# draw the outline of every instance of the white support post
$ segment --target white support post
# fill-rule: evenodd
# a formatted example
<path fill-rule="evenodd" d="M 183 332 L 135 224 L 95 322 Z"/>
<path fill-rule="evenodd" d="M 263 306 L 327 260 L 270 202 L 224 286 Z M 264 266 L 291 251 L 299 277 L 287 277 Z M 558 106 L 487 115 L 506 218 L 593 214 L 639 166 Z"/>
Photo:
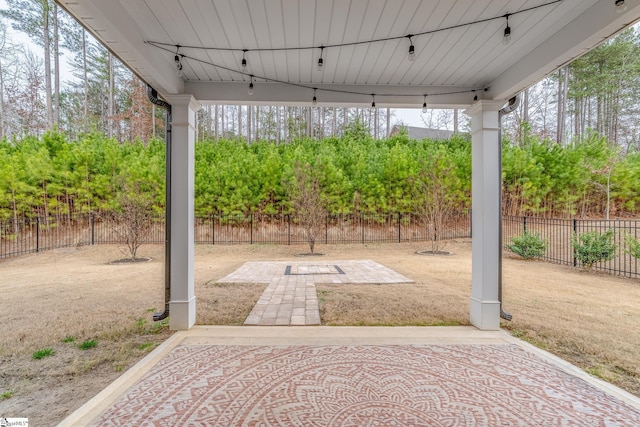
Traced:
<path fill-rule="evenodd" d="M 500 197 L 501 192 L 500 159 L 501 142 L 499 140 L 499 109 L 506 103 L 503 101 L 478 101 L 467 112 L 472 118 L 472 285 L 470 304 L 470 318 L 471 324 L 482 330 L 500 330 L 500 303 L 498 299 L 498 287 L 500 271 L 499 254 L 501 247 L 499 240 L 501 202 Z"/>
<path fill-rule="evenodd" d="M 170 311 L 170 330 L 188 330 L 195 324 L 196 314 L 194 282 L 194 153 L 196 136 L 198 104 L 192 95 L 176 95 L 167 97 L 167 101 L 172 105 L 172 111 L 171 136 L 172 140 L 171 161 L 172 172 L 171 177 L 171 246 L 170 250 L 171 256 L 170 272 L 171 286 Z"/>

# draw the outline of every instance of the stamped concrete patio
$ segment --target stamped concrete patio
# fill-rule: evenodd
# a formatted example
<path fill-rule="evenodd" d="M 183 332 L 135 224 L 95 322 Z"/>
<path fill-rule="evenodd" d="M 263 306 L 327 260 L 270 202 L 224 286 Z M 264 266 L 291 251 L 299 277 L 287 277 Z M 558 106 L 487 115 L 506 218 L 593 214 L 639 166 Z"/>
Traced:
<path fill-rule="evenodd" d="M 200 327 L 184 332 L 178 332 L 96 397 L 66 419 L 61 425 L 133 426 L 404 426 L 640 426 L 640 400 L 613 386 L 593 378 L 568 363 L 500 331 L 486 332 L 470 327 L 294 327 Z"/>
<path fill-rule="evenodd" d="M 62 422 L 62 426 L 92 425 L 106 426 L 372 426 L 640 426 L 640 399 L 502 331 L 481 331 L 473 327 L 395 327 L 249 326 L 198 326 L 188 331 L 178 332 L 102 392 Z M 270 283 L 268 288 L 245 324 L 278 324 L 319 323 L 315 283 L 397 283 L 411 280 L 373 261 L 332 261 L 328 262 L 250 262 L 219 281 Z"/>

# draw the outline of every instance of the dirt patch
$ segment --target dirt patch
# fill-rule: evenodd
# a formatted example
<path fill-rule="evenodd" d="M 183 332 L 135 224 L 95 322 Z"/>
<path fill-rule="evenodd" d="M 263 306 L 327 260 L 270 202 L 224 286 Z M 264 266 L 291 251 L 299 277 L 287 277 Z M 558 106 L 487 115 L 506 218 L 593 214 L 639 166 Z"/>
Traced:
<path fill-rule="evenodd" d="M 105 387 L 170 334 L 165 323 L 153 323 L 150 316 L 163 308 L 164 272 L 164 248 L 160 246 L 142 246 L 141 253 L 152 261 L 128 265 L 108 265 L 120 253 L 117 247 L 96 246 L 56 250 L 0 261 L 0 292 L 3 298 L 0 351 L 0 416 L 28 417 L 34 425 L 54 425 Z M 504 255 L 504 308 L 513 314 L 513 322 L 502 322 L 511 333 L 550 351 L 596 375 L 640 396 L 640 329 L 636 326 L 640 313 L 640 281 L 595 273 L 584 273 L 567 267 L 533 261 L 524 261 Z M 415 284 L 375 285 L 317 285 L 323 324 L 339 325 L 467 325 L 471 282 L 471 248 L 470 239 L 448 242 L 451 256 L 420 256 L 415 253 L 424 249 L 425 243 L 346 245 L 323 245 L 327 254 L 322 260 L 370 259 L 414 280 Z M 290 246 L 255 245 L 247 246 L 204 246 L 195 246 L 195 277 L 199 324 L 241 324 L 265 288 L 262 284 L 218 284 L 214 282 L 233 272 L 245 262 L 265 260 L 289 261 L 304 250 L 304 245 Z M 33 351 L 51 347 L 56 354 L 39 360 L 32 360 Z M 97 340 L 97 346 L 86 351 L 78 347 L 84 340 Z"/>
<path fill-rule="evenodd" d="M 433 256 L 447 256 L 452 255 L 452 253 L 448 251 L 441 251 L 425 250 L 421 250 L 416 252 L 416 254 L 420 255 Z"/>
<path fill-rule="evenodd" d="M 125 258 L 109 262 L 109 264 L 115 265 L 124 264 L 124 265 L 140 263 L 147 262 L 151 261 L 151 258 L 142 257 L 138 257 L 134 259 L 130 258 Z"/>

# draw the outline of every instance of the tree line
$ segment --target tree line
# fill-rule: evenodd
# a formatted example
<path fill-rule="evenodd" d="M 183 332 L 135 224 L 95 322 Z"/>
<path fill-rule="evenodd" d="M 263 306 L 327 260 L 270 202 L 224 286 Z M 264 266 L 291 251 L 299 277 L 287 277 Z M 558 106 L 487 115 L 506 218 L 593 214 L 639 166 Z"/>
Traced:
<path fill-rule="evenodd" d="M 214 214 L 283 213 L 292 212 L 291 190 L 296 174 L 296 167 L 302 166 L 319 184 L 323 206 L 330 213 L 418 213 L 430 199 L 440 205 L 448 203 L 455 211 L 463 212 L 471 207 L 471 143 L 467 136 L 456 136 L 447 141 L 410 140 L 405 132 L 383 139 L 374 139 L 362 123 L 353 122 L 340 138 L 313 139 L 304 137 L 283 145 L 264 140 L 249 145 L 242 139 L 209 139 L 197 142 L 195 152 L 195 211 L 200 217 Z M 0 142 L 0 219 L 7 221 L 36 216 L 63 218 L 78 213 L 100 211 L 118 211 L 122 206 L 122 193 L 132 193 L 150 200 L 154 211 L 160 214 L 164 209 L 164 142 L 155 138 L 145 143 L 138 140 L 125 144 L 99 133 L 88 134 L 71 141 L 61 132 L 49 132 L 41 136 Z M 640 153 L 625 154 L 611 147 L 604 138 L 594 133 L 588 138 L 565 147 L 530 133 L 523 144 L 515 145 L 503 140 L 503 211 L 510 215 L 579 216 L 626 215 L 637 214 L 640 203 Z"/>
<path fill-rule="evenodd" d="M 561 145 L 573 144 L 590 137 L 593 132 L 606 138 L 609 143 L 627 153 L 640 150 L 640 26 L 636 25 L 608 40 L 588 53 L 568 64 L 547 78 L 522 93 L 522 102 L 517 110 L 505 118 L 505 125 L 514 144 L 524 143 L 528 133 L 533 133 L 544 139 L 550 139 Z"/>

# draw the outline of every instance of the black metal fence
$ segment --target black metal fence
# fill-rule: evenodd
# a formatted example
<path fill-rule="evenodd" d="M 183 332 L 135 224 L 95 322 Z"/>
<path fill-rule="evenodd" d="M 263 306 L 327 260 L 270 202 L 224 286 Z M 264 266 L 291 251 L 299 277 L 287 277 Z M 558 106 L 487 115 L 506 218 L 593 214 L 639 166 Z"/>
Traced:
<path fill-rule="evenodd" d="M 317 234 L 316 243 L 333 244 L 354 243 L 425 241 L 433 240 L 436 235 L 441 239 L 470 237 L 470 216 L 461 215 L 450 218 L 447 222 L 444 231 L 422 226 L 421 221 L 412 215 L 396 213 L 390 214 L 361 214 L 329 215 L 325 219 L 324 224 Z M 275 215 L 253 214 L 248 216 L 214 216 L 196 219 L 194 240 L 198 243 L 221 244 L 306 244 L 304 231 L 300 224 L 299 218 L 294 215 Z"/>
<path fill-rule="evenodd" d="M 640 278 L 640 261 L 627 253 L 627 236 L 640 239 L 640 220 L 586 220 L 504 216 L 503 221 L 503 243 L 508 244 L 511 238 L 527 231 L 539 233 L 548 245 L 543 260 L 550 262 L 578 267 L 572 244 L 572 236 L 591 231 L 604 232 L 612 228 L 617 251 L 614 259 L 594 265 L 594 269 L 628 277 Z M 122 242 L 121 224 L 117 224 L 99 213 L 56 218 L 39 218 L 11 221 L 0 221 L 0 258 L 4 258 L 64 247 L 104 244 L 118 244 Z M 471 219 L 469 214 L 456 215 L 448 220 L 443 230 L 436 230 L 432 227 L 424 227 L 416 216 L 398 213 L 382 214 L 362 214 L 327 215 L 323 228 L 317 235 L 316 244 L 430 241 L 436 239 L 449 239 L 471 237 Z M 250 215 L 218 215 L 195 219 L 194 230 L 194 241 L 199 244 L 305 244 L 306 240 L 298 216 L 284 214 L 278 215 L 252 214 Z M 160 218 L 153 220 L 143 242 L 149 244 L 164 244 L 164 220 Z"/>
<path fill-rule="evenodd" d="M 98 214 L 79 214 L 79 215 L 44 218 L 21 219 L 6 221 L 0 221 L 0 258 L 4 258 L 54 249 L 58 248 L 102 244 L 114 244 L 122 242 L 122 235 L 119 231 L 120 225 Z M 164 223 L 162 219 L 154 220 L 145 239 L 145 243 L 164 243 Z"/>
<path fill-rule="evenodd" d="M 573 250 L 572 239 L 574 235 L 579 236 L 584 233 L 593 231 L 603 233 L 609 230 L 613 230 L 614 242 L 616 246 L 616 256 L 611 260 L 595 264 L 592 268 L 622 276 L 636 278 L 640 277 L 640 261 L 627 253 L 627 236 L 637 240 L 640 236 L 640 220 L 589 220 L 567 219 L 554 219 L 534 217 L 503 217 L 503 244 L 509 244 L 512 237 L 520 235 L 525 231 L 539 234 L 547 242 L 547 248 L 543 260 L 550 262 L 578 267 L 579 263 Z"/>
<path fill-rule="evenodd" d="M 0 258 L 15 256 L 63 247 L 103 244 L 117 244 L 122 242 L 121 228 L 127 225 L 115 223 L 106 216 L 94 214 L 42 219 L 38 218 L 14 221 L 0 222 Z M 470 237 L 470 216 L 466 214 L 453 217 L 448 220 L 443 230 L 437 230 L 433 227 L 424 227 L 419 219 L 412 215 L 396 213 L 388 214 L 361 214 L 328 215 L 322 228 L 317 234 L 316 244 L 425 241 Z M 306 240 L 298 216 L 285 214 L 277 215 L 252 214 L 250 215 L 225 215 L 195 218 L 194 229 L 194 241 L 199 244 L 305 244 Z M 165 242 L 163 218 L 152 221 L 144 240 L 145 244 L 161 244 Z"/>

